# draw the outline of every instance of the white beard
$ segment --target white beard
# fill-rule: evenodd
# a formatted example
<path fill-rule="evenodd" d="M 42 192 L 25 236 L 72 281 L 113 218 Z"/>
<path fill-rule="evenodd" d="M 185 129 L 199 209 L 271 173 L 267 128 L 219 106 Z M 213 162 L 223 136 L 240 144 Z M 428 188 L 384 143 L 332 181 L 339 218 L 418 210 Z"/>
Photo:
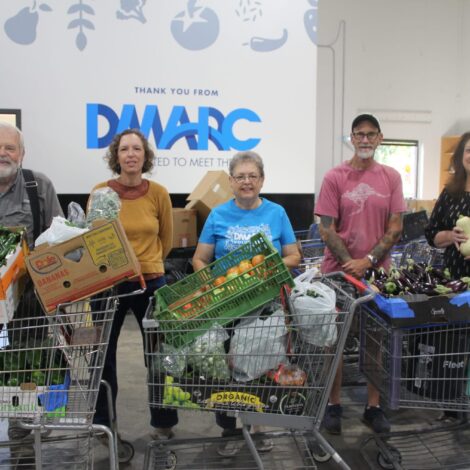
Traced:
<path fill-rule="evenodd" d="M 361 150 L 357 151 L 357 156 L 361 158 L 362 159 L 368 159 L 373 157 L 374 155 L 374 150 L 370 149 L 371 150 Z"/>
<path fill-rule="evenodd" d="M 17 173 L 19 166 L 16 162 L 14 162 L 9 159 L 2 159 L 0 160 L 7 161 L 11 164 L 10 165 L 5 167 L 2 165 L 0 165 L 0 182 L 9 182 L 12 178 Z"/>

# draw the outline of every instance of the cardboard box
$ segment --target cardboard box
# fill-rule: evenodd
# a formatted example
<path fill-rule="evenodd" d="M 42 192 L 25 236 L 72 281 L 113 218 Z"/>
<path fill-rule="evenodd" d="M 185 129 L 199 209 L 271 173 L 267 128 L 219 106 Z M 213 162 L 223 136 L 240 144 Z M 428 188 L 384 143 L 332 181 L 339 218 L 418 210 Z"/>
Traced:
<path fill-rule="evenodd" d="M 42 245 L 33 251 L 26 259 L 26 265 L 35 286 L 36 291 L 45 311 L 49 313 L 53 312 L 59 304 L 83 299 L 105 290 L 118 283 L 140 275 L 142 270 L 131 246 L 128 241 L 121 223 L 117 219 L 110 222 L 98 221 L 90 231 L 59 244 L 52 246 Z"/>
<path fill-rule="evenodd" d="M 14 252 L 9 254 L 6 259 L 6 264 L 0 268 L 0 324 L 7 323 L 11 320 L 23 293 L 26 282 L 27 273 L 25 265 L 25 256 L 28 252 L 28 248 L 24 233 L 21 240 L 17 245 Z M 10 230 L 17 231 L 22 229 L 14 227 Z"/>
<path fill-rule="evenodd" d="M 172 248 L 183 248 L 196 246 L 197 242 L 197 211 L 193 209 L 177 208 L 173 208 L 173 241 Z"/>
<path fill-rule="evenodd" d="M 386 298 L 377 293 L 373 300 L 364 307 L 376 313 L 390 325 L 394 327 L 411 327 L 423 325 L 424 326 L 432 324 L 449 324 L 461 322 L 470 322 L 470 291 L 466 291 L 455 294 L 428 296 L 424 294 L 408 294 L 394 297 Z"/>
<path fill-rule="evenodd" d="M 200 231 L 211 209 L 233 198 L 233 193 L 229 181 L 229 174 L 222 170 L 220 171 L 208 171 L 202 179 L 187 198 L 188 202 L 185 209 L 196 209 L 198 216 L 198 231 Z"/>
<path fill-rule="evenodd" d="M 41 394 L 46 392 L 47 387 L 43 386 L 37 386 L 33 383 L 24 383 L 19 386 L 12 387 L 8 386 L 2 387 L 2 392 L 0 395 L 0 413 L 4 416 L 8 416 L 21 418 L 32 417 L 42 414 L 43 408 L 39 403 L 38 396 Z"/>

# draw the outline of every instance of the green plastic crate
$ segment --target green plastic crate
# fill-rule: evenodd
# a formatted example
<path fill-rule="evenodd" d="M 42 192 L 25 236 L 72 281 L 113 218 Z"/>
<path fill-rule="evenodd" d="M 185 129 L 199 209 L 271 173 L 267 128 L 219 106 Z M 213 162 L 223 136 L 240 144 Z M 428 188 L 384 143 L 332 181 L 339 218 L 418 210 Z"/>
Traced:
<path fill-rule="evenodd" d="M 294 281 L 282 258 L 264 234 L 260 233 L 250 238 L 249 242 L 200 270 L 173 284 L 162 287 L 155 292 L 155 304 L 154 315 L 160 322 L 162 331 L 165 335 L 165 342 L 178 348 L 187 344 L 212 326 L 216 320 L 218 324 L 223 325 L 256 309 L 279 295 L 281 286 L 286 284 L 293 288 Z M 243 260 L 249 259 L 258 254 L 264 254 L 265 260 L 245 273 L 229 279 L 218 287 L 213 287 L 213 281 L 218 277 L 225 274 L 229 268 L 237 265 Z M 195 295 L 183 303 L 171 306 L 176 302 L 191 295 Z"/>

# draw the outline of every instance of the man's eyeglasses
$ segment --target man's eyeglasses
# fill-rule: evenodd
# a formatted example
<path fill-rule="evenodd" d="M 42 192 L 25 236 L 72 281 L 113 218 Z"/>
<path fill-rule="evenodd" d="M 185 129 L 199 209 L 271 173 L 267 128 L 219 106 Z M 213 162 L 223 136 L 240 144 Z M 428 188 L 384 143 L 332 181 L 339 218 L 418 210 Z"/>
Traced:
<path fill-rule="evenodd" d="M 366 137 L 368 141 L 372 141 L 376 139 L 378 137 L 379 133 L 380 132 L 371 132 L 367 133 L 359 132 L 353 132 L 352 134 L 354 138 L 358 140 L 359 141 L 361 141 Z"/>
<path fill-rule="evenodd" d="M 246 180 L 247 180 L 252 183 L 253 183 L 257 182 L 260 178 L 260 176 L 258 175 L 251 174 L 249 175 L 239 175 L 233 176 L 233 179 L 238 183 L 242 183 Z"/>

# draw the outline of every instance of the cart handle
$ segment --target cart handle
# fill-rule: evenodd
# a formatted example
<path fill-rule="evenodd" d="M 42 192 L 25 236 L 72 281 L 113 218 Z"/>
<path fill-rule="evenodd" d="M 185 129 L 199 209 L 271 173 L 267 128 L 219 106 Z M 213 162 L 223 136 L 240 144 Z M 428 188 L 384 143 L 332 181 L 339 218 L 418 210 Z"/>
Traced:
<path fill-rule="evenodd" d="M 344 279 L 355 287 L 362 294 L 375 294 L 375 293 L 370 287 L 365 284 L 360 280 L 346 273 L 344 273 Z"/>
<path fill-rule="evenodd" d="M 145 280 L 142 274 L 141 275 L 140 273 L 139 278 L 140 289 L 137 289 L 131 292 L 130 292 L 123 294 L 119 294 L 112 297 L 121 298 L 122 298 L 130 296 L 137 295 L 141 294 L 145 292 L 147 287 Z"/>
<path fill-rule="evenodd" d="M 365 284 L 360 280 L 348 274 L 341 271 L 336 271 L 338 272 L 334 272 L 326 274 L 326 277 L 330 277 L 334 278 L 336 276 L 340 276 L 346 281 L 353 285 L 360 293 L 364 295 L 368 295 L 373 297 L 378 293 L 369 286 Z"/>

